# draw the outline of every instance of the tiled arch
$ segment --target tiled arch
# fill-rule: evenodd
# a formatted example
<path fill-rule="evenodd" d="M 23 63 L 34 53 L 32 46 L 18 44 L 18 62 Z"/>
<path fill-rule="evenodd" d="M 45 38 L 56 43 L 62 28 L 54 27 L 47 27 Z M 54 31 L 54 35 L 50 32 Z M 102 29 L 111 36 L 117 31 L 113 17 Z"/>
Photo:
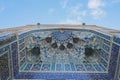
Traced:
<path fill-rule="evenodd" d="M 108 62 L 110 58 L 109 67 L 109 72 L 107 73 L 96 73 L 98 74 L 90 73 L 82 73 L 72 72 L 74 73 L 67 72 L 69 73 L 65 72 L 64 73 L 60 72 L 56 72 L 58 73 L 54 72 L 19 72 L 19 68 L 20 68 L 18 63 L 18 59 L 19 51 L 17 50 L 23 50 L 24 46 L 23 40 L 24 42 L 24 37 L 25 37 L 30 34 L 37 31 L 42 31 L 40 30 L 34 30 L 26 32 L 17 36 L 18 38 L 13 40 L 12 42 L 10 41 L 8 41 L 10 46 L 12 47 L 9 47 L 11 51 L 9 54 L 11 55 L 10 58 L 12 62 L 11 62 L 10 66 L 11 66 L 10 68 L 14 67 L 13 68 L 13 70 L 15 70 L 10 72 L 13 73 L 13 77 L 11 78 L 16 79 L 46 79 L 50 80 L 48 79 L 53 79 L 54 76 L 54 79 L 69 79 L 67 80 L 72 79 L 78 79 L 85 80 L 94 79 L 92 80 L 99 79 L 107 80 L 111 79 L 109 80 L 114 80 L 113 78 L 115 75 L 115 68 L 117 64 L 117 61 L 118 57 L 117 57 L 119 52 L 120 46 L 119 42 L 118 42 L 120 38 L 117 38 L 117 42 L 115 36 L 113 39 L 113 43 L 110 43 L 111 37 L 111 36 L 106 35 L 93 30 L 83 29 L 80 30 L 83 31 L 88 31 L 94 33 L 103 38 L 104 38 L 105 41 L 104 48 L 106 48 L 106 50 L 101 52 L 100 51 L 100 55 L 106 59 L 107 59 L 105 55 L 106 55 L 105 52 L 107 52 L 107 48 L 105 47 L 109 46 L 107 45 L 112 46 L 111 55 L 108 60 Z M 1 53 L 0 54 L 4 54 L 2 52 L 2 51 L 4 47 L 0 47 L 0 49 Z M 0 77 L 3 80 L 5 79 L 2 77 Z M 6 75 L 8 74 L 5 74 L 2 76 Z M 24 58 L 23 61 L 24 63 Z M 18 41 L 19 39 L 19 43 Z M 10 80 L 10 76 L 9 79 Z M 20 43 L 22 44 L 19 44 Z M 104 61 L 103 62 L 104 64 Z M 105 64 L 106 66 L 106 63 Z M 14 65 L 11 65 L 12 64 Z M 113 64 L 115 65 L 112 65 Z"/>

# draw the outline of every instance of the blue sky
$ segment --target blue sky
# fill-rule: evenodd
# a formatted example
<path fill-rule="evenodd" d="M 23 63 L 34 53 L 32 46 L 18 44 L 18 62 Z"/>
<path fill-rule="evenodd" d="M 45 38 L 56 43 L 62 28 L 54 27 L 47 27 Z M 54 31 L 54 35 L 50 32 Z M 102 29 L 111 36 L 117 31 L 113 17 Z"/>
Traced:
<path fill-rule="evenodd" d="M 80 24 L 84 22 L 87 24 L 102 26 L 116 29 L 120 29 L 120 0 L 0 0 L 0 28 L 4 28 L 20 26 L 25 25 L 31 24 L 35 24 L 39 22 L 42 24 Z"/>

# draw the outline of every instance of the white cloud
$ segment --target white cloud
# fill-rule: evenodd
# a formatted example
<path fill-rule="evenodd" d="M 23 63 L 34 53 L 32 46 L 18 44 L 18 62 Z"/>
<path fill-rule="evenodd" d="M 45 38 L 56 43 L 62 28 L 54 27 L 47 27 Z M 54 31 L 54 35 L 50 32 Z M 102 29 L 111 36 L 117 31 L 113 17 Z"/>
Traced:
<path fill-rule="evenodd" d="M 92 10 L 90 14 L 93 16 L 93 19 L 100 19 L 102 17 L 104 17 L 102 16 L 106 14 L 106 12 L 104 10 L 100 9 L 95 9 L 97 10 Z"/>
<path fill-rule="evenodd" d="M 83 16 L 84 16 L 88 13 L 87 12 L 86 10 L 81 10 L 83 6 L 82 4 L 78 4 L 74 6 L 72 6 L 66 9 L 67 14 L 67 18 L 61 22 L 60 23 L 74 24 L 80 24 L 81 23 L 83 19 L 82 20 Z"/>
<path fill-rule="evenodd" d="M 105 2 L 102 1 L 104 0 L 89 0 L 88 3 L 88 9 L 90 10 L 90 14 L 93 18 L 94 19 L 99 19 L 105 15 L 106 11 L 103 9 L 101 8 L 105 7 Z"/>
<path fill-rule="evenodd" d="M 64 5 L 61 7 L 64 8 L 64 9 L 67 13 L 67 17 L 62 21 L 60 23 L 77 24 L 78 24 L 82 23 L 86 15 L 88 15 L 92 16 L 93 19 L 101 19 L 106 13 L 107 12 L 103 9 L 106 5 L 104 1 L 103 3 L 103 0 L 89 0 L 88 3 L 88 9 L 83 8 L 86 7 L 84 5 L 80 3 L 81 4 L 77 4 L 73 6 L 69 6 L 69 8 L 67 4 L 68 4 L 68 0 L 65 0 Z"/>
<path fill-rule="evenodd" d="M 105 6 L 105 3 L 101 0 L 89 0 L 88 3 L 88 8 L 95 9 Z"/>
<path fill-rule="evenodd" d="M 66 8 L 68 4 L 69 0 L 63 0 L 61 3 L 62 8 Z"/>
<path fill-rule="evenodd" d="M 48 13 L 51 14 L 55 12 L 56 11 L 52 8 L 48 10 Z"/>

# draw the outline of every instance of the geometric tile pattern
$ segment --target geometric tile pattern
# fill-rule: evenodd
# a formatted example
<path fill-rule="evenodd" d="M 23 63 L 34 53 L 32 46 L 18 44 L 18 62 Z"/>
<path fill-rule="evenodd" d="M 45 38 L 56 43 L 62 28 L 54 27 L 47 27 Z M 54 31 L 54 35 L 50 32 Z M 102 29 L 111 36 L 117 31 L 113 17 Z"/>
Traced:
<path fill-rule="evenodd" d="M 115 75 L 115 71 L 117 63 L 118 55 L 120 47 L 120 38 L 116 38 L 115 36 L 114 40 L 116 43 L 113 42 L 112 46 L 112 50 L 111 53 L 106 53 L 109 52 L 110 48 L 109 49 L 110 44 L 109 40 L 112 38 L 109 36 L 96 31 L 90 30 L 86 30 L 86 31 L 94 33 L 97 35 L 98 35 L 105 39 L 104 41 L 105 45 L 103 45 L 104 50 L 99 54 L 105 59 L 103 59 L 101 60 L 102 64 L 98 63 L 93 64 L 85 63 L 84 64 L 80 63 L 79 64 L 73 63 L 64 63 L 66 64 L 60 63 L 53 63 L 55 62 L 49 63 L 36 63 L 32 64 L 28 63 L 25 63 L 25 58 L 20 58 L 20 60 L 22 60 L 20 65 L 23 66 L 19 69 L 27 72 L 19 72 L 18 55 L 18 46 L 21 51 L 21 55 L 19 56 L 23 57 L 26 55 L 22 54 L 22 50 L 24 54 L 25 43 L 24 45 L 23 41 L 24 43 L 24 39 L 22 39 L 18 42 L 20 42 L 20 46 L 15 40 L 15 42 L 11 44 L 12 41 L 17 39 L 15 35 L 13 39 L 12 37 L 12 40 L 7 40 L 11 42 L 7 42 L 9 43 L 4 42 L 6 44 L 10 43 L 11 46 L 4 47 L 1 48 L 2 45 L 3 47 L 3 41 L 1 42 L 2 44 L 1 46 L 0 44 L 0 59 L 2 59 L 1 55 L 3 55 L 5 51 L 9 50 L 9 55 L 11 60 L 10 68 L 12 69 L 13 66 L 13 73 L 11 72 L 11 78 L 13 74 L 13 80 L 14 79 L 31 79 L 35 80 L 33 79 L 41 80 L 39 79 L 46 80 L 80 80 L 114 80 L 113 78 Z M 1 73 L 1 70 L 0 73 L 0 80 L 6 80 L 8 77 L 9 74 L 8 67 L 4 68 L 0 66 L 0 70 L 4 69 L 6 71 Z M 110 58 L 109 69 L 109 73 L 91 73 L 88 72 L 90 71 L 92 70 L 93 72 L 96 71 L 105 71 L 106 68 L 103 66 L 106 66 L 106 62 L 104 61 L 109 61 L 108 56 L 110 54 L 111 54 Z M 29 32 L 22 34 L 24 35 L 19 35 L 19 38 L 23 38 L 35 31 L 31 31 Z M 40 71 L 38 72 L 29 72 L 31 71 Z M 83 73 L 85 72 L 83 71 L 85 71 L 89 73 Z M 74 71 L 72 72 L 67 72 L 69 71 Z M 58 71 L 59 72 L 56 72 L 54 71 Z M 79 73 L 77 72 L 82 71 Z M 7 79 L 9 80 L 11 80 L 12 79 Z M 65 72 L 60 72 L 63 71 Z M 84 29 L 83 30 L 84 32 Z"/>
<path fill-rule="evenodd" d="M 15 77 L 17 79 L 31 79 L 35 80 L 33 79 L 42 80 L 115 80 L 108 74 L 103 73 L 105 74 L 100 73 L 102 74 L 98 73 L 100 74 L 96 73 L 98 74 L 91 74 L 87 73 L 89 74 L 85 74 L 81 73 L 83 74 L 79 73 L 60 73 L 50 72 L 46 72 L 42 73 L 42 72 L 37 73 L 33 72 L 30 73 L 26 72 L 22 72 L 18 73 Z"/>
<path fill-rule="evenodd" d="M 117 66 L 118 53 L 119 53 L 120 46 L 114 43 L 112 45 L 112 49 L 111 54 L 109 66 L 109 73 L 113 74 L 111 75 L 114 76 L 115 76 L 115 74 Z"/>
<path fill-rule="evenodd" d="M 102 64 L 94 63 L 95 64 L 91 63 L 87 63 L 83 64 L 85 63 L 77 64 L 72 64 L 74 65 L 67 63 L 68 64 L 58 63 L 39 63 L 31 64 L 33 63 L 25 64 L 24 62 L 23 66 L 25 66 L 19 70 L 21 71 L 25 71 L 30 72 L 34 71 L 35 73 L 35 71 L 39 72 L 37 71 L 41 72 L 42 70 L 42 72 L 46 71 L 50 72 L 48 71 L 61 71 L 62 72 L 71 71 L 75 72 L 76 71 L 87 72 L 85 73 L 89 72 L 92 73 L 100 71 L 99 72 L 101 71 L 103 73 L 105 69 Z"/>

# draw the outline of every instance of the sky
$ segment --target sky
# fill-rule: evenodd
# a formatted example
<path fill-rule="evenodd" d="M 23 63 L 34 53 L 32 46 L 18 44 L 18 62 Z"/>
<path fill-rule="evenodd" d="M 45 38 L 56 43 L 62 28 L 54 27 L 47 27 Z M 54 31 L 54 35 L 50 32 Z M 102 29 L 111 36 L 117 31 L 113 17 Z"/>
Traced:
<path fill-rule="evenodd" d="M 7 28 L 11 27 L 22 26 L 31 24 L 35 24 L 39 23 L 44 24 L 80 24 L 85 23 L 89 25 L 94 25 L 106 27 L 120 30 L 120 0 L 0 0 L 0 28 Z"/>

